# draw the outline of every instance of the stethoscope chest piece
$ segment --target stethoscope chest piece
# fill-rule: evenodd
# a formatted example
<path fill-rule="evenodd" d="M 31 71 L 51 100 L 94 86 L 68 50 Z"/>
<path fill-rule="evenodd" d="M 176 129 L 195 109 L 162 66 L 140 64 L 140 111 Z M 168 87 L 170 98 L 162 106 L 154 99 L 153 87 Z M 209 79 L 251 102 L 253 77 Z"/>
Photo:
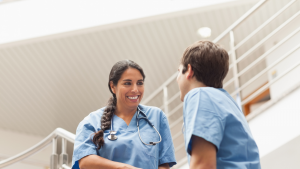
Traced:
<path fill-rule="evenodd" d="M 118 136 L 117 138 L 116 133 L 118 132 L 114 131 L 111 130 L 109 133 L 111 134 L 108 136 L 108 139 L 112 141 L 117 140 Z"/>

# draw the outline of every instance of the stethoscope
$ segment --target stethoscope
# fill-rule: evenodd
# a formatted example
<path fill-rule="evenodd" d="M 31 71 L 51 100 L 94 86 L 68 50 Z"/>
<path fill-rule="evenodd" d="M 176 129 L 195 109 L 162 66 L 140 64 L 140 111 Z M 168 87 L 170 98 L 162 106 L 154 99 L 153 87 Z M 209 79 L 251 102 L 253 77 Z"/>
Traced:
<path fill-rule="evenodd" d="M 154 126 L 149 120 L 146 115 L 143 111 L 141 111 L 139 107 L 137 107 L 138 111 L 137 112 L 136 117 L 138 132 L 139 137 L 142 143 L 146 145 L 155 145 L 161 142 L 162 140 L 161 136 L 160 134 Z M 159 136 L 160 137 L 159 141 L 155 142 L 149 142 L 149 144 L 145 143 L 142 139 L 140 135 L 139 124 L 139 120 L 142 119 L 146 120 L 149 124 L 150 125 L 152 126 Z M 113 130 L 113 116 L 111 119 L 111 129 L 109 133 L 111 134 L 108 137 L 108 139 L 112 141 L 117 140 L 118 137 L 116 135 L 117 132 Z M 143 117 L 139 117 L 140 113 L 142 116 Z"/>

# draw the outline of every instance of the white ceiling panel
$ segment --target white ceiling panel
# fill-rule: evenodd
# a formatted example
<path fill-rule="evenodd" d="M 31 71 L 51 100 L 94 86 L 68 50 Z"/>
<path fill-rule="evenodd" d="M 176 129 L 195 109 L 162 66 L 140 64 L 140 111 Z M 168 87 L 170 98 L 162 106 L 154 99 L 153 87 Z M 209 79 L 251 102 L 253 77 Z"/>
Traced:
<path fill-rule="evenodd" d="M 154 91 L 176 71 L 181 55 L 186 47 L 200 38 L 196 34 L 197 29 L 204 26 L 212 28 L 212 40 L 217 36 L 254 5 L 256 1 L 243 1 L 190 10 L 119 23 L 59 34 L 0 45 L 0 128 L 39 135 L 46 136 L 56 128 L 61 127 L 74 133 L 79 122 L 89 113 L 104 106 L 110 96 L 107 84 L 109 72 L 113 64 L 122 59 L 130 59 L 141 65 L 146 73 L 145 92 L 145 98 Z"/>

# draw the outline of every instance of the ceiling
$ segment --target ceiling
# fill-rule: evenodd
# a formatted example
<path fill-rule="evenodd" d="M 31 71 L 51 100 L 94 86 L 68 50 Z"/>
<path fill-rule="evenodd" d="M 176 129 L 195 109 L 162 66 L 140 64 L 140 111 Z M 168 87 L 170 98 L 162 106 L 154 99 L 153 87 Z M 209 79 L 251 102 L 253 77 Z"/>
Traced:
<path fill-rule="evenodd" d="M 52 132 L 55 128 L 60 127 L 74 133 L 79 122 L 91 112 L 104 106 L 110 95 L 107 85 L 109 71 L 115 62 L 124 59 L 131 59 L 142 66 L 146 75 L 144 98 L 148 96 L 176 71 L 181 56 L 185 48 L 190 44 L 200 39 L 196 33 L 197 29 L 204 26 L 209 26 L 212 30 L 211 40 L 215 38 L 220 34 L 255 4 L 256 0 L 247 0 L 182 11 L 102 26 L 31 39 L 0 45 L 0 128 L 37 135 L 45 136 Z M 247 36 L 247 31 L 242 34 Z"/>

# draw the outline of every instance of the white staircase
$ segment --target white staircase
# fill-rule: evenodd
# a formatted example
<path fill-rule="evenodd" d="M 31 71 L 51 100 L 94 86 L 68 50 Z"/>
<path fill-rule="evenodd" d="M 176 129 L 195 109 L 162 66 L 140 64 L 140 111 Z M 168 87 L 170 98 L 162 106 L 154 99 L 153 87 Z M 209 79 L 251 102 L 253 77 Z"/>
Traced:
<path fill-rule="evenodd" d="M 224 32 L 213 41 L 222 45 L 229 51 L 230 57 L 230 69 L 228 74 L 224 81 L 224 88 L 231 94 L 233 98 L 240 102 L 250 126 L 254 131 L 254 137 L 259 137 L 258 141 L 258 145 L 264 145 L 262 137 L 256 134 L 259 127 L 263 127 L 263 120 L 256 120 L 256 118 L 265 112 L 272 115 L 271 108 L 292 93 L 299 90 L 300 81 L 300 0 L 261 0 Z M 176 81 L 177 73 L 175 73 L 150 96 L 144 99 L 142 104 L 150 105 L 160 107 L 167 115 L 169 122 L 175 148 L 176 157 L 178 164 L 173 168 L 183 168 L 187 167 L 187 161 L 181 129 L 183 120 L 182 113 L 182 103 L 179 98 L 179 91 Z M 75 135 L 62 129 L 57 129 L 42 141 L 33 147 L 17 155 L 0 162 L 0 168 L 2 168 L 24 159 L 46 146 L 52 142 L 53 148 L 53 152 L 51 156 L 51 169 L 59 168 L 69 168 L 66 162 L 68 158 L 66 152 L 66 141 L 74 142 Z M 57 137 L 62 137 L 62 154 L 57 156 Z M 274 147 L 267 150 L 263 150 L 262 154 L 267 155 Z M 251 30 L 245 34 L 245 27 Z M 282 114 L 277 116 L 282 117 Z M 281 144 L 285 143 L 282 140 Z"/>

